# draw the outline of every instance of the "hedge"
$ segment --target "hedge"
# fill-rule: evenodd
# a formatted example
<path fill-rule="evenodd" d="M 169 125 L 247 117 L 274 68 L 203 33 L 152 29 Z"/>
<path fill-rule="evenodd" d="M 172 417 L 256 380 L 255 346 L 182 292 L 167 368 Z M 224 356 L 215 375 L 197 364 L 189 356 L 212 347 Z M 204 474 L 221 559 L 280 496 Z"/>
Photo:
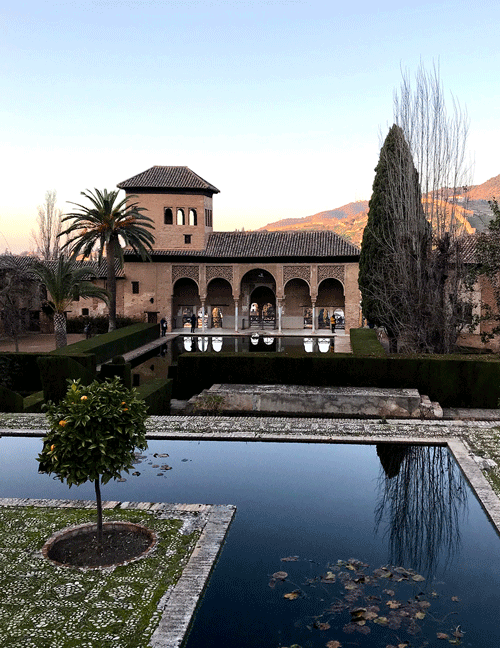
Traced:
<path fill-rule="evenodd" d="M 83 385 L 90 385 L 95 379 L 95 372 L 88 371 L 88 369 L 71 357 L 48 355 L 38 359 L 38 363 L 43 389 L 44 400 L 57 403 L 66 396 L 68 388 L 68 380 L 73 380 L 80 379 Z"/>
<path fill-rule="evenodd" d="M 82 353 L 95 355 L 97 364 L 104 363 L 116 356 L 121 355 L 146 344 L 158 338 L 160 334 L 159 324 L 140 323 L 130 326 L 84 340 L 50 352 L 54 355 L 72 356 Z"/>
<path fill-rule="evenodd" d="M 453 358 L 448 356 L 428 356 L 408 357 L 404 356 L 368 357 L 336 354 L 296 357 L 274 353 L 250 354 L 215 353 L 192 353 L 180 355 L 178 359 L 175 393 L 177 398 L 187 399 L 216 383 L 240 384 L 286 384 L 290 385 L 416 388 L 422 394 L 428 395 L 432 401 L 437 401 L 444 407 L 485 408 L 497 408 L 500 395 L 500 361 L 493 360 Z"/>
<path fill-rule="evenodd" d="M 148 415 L 166 415 L 170 413 L 170 403 L 172 395 L 172 380 L 159 378 L 147 382 L 135 389 L 138 397 L 146 402 L 148 406 Z"/>

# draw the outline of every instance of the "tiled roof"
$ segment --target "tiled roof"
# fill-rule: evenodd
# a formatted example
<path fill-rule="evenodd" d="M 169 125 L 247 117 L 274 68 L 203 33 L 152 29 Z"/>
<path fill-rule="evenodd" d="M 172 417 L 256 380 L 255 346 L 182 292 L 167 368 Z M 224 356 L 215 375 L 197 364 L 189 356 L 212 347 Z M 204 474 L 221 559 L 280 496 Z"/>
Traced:
<path fill-rule="evenodd" d="M 151 256 L 182 256 L 205 257 L 221 259 L 226 258 L 263 258 L 267 257 L 282 258 L 294 258 L 318 257 L 322 258 L 345 257 L 359 257 L 360 249 L 339 235 L 331 231 L 279 232 L 258 231 L 254 232 L 215 232 L 210 235 L 206 250 L 154 250 Z M 133 252 L 129 250 L 124 250 L 125 256 L 134 256 Z"/>
<path fill-rule="evenodd" d="M 30 256 L 4 255 L 0 255 L 0 269 L 5 262 L 9 264 L 14 264 L 22 270 L 30 270 L 34 262 L 39 261 L 36 257 Z M 77 262 L 78 267 L 79 266 L 87 267 L 96 273 L 96 278 L 103 279 L 107 279 L 107 269 L 106 262 L 103 260 L 100 264 L 95 261 Z M 123 268 L 120 267 L 119 260 L 115 259 L 115 272 L 117 278 L 124 278 L 124 273 Z M 49 266 L 55 267 L 57 263 L 57 260 L 43 261 Z"/>
<path fill-rule="evenodd" d="M 133 190 L 150 188 L 167 189 L 187 189 L 208 191 L 212 193 L 219 193 L 218 189 L 185 166 L 154 166 L 149 169 L 122 182 L 117 185 L 120 189 L 129 189 Z"/>

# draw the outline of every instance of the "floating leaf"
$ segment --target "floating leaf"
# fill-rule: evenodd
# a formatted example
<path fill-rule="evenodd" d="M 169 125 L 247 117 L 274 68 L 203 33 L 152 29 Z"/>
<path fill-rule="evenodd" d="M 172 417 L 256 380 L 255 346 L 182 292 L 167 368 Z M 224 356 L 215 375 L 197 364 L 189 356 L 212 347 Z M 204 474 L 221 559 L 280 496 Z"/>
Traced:
<path fill-rule="evenodd" d="M 328 571 L 327 574 L 322 576 L 321 579 L 322 582 L 335 582 L 336 580 L 336 576 L 332 571 Z"/>
<path fill-rule="evenodd" d="M 281 558 L 281 561 L 284 562 L 294 562 L 298 560 L 299 556 L 289 556 L 287 557 Z"/>
<path fill-rule="evenodd" d="M 423 575 L 416 574 L 412 576 L 412 580 L 416 582 L 421 582 L 425 580 L 425 577 L 421 576 Z"/>
<path fill-rule="evenodd" d="M 326 644 L 326 648 L 341 648 L 341 644 L 340 642 L 335 640 L 331 640 Z"/>
<path fill-rule="evenodd" d="M 345 590 L 346 589 L 349 590 L 353 590 L 357 589 L 357 585 L 350 581 L 344 585 Z"/>
<path fill-rule="evenodd" d="M 279 571 L 272 574 L 272 578 L 278 580 L 284 580 L 286 579 L 288 575 L 286 572 L 282 571 Z"/>
<path fill-rule="evenodd" d="M 346 569 L 351 570 L 356 570 L 356 567 L 349 563 L 350 564 L 346 564 Z"/>
<path fill-rule="evenodd" d="M 445 633 L 439 632 L 438 631 L 437 635 L 436 635 L 438 639 L 442 639 L 443 640 L 449 639 L 449 635 Z"/>
<path fill-rule="evenodd" d="M 301 592 L 299 591 L 301 590 L 295 590 L 289 593 L 285 594 L 284 593 L 284 598 L 288 599 L 289 600 L 294 600 L 298 598 L 299 598 Z"/>
<path fill-rule="evenodd" d="M 374 623 L 376 623 L 382 626 L 386 626 L 388 624 L 388 620 L 387 617 L 385 617 L 381 616 L 374 619 Z"/>
<path fill-rule="evenodd" d="M 395 595 L 395 592 L 392 590 L 388 589 L 384 589 L 383 592 L 384 593 L 391 597 Z"/>
<path fill-rule="evenodd" d="M 322 631 L 326 631 L 327 630 L 331 627 L 329 623 L 325 622 L 315 622 L 314 625 L 314 627 Z"/>
<path fill-rule="evenodd" d="M 392 609 L 397 609 L 401 607 L 401 603 L 395 600 L 390 600 L 386 602 L 386 604 L 387 606 Z"/>
<path fill-rule="evenodd" d="M 453 633 L 452 633 L 454 637 L 458 638 L 462 638 L 463 637 L 463 633 L 460 631 L 460 627 L 459 625 Z"/>
<path fill-rule="evenodd" d="M 452 601 L 456 602 L 460 600 L 457 596 L 452 596 L 451 599 Z"/>
<path fill-rule="evenodd" d="M 425 612 L 417 612 L 414 617 L 420 620 L 424 619 L 426 615 Z"/>

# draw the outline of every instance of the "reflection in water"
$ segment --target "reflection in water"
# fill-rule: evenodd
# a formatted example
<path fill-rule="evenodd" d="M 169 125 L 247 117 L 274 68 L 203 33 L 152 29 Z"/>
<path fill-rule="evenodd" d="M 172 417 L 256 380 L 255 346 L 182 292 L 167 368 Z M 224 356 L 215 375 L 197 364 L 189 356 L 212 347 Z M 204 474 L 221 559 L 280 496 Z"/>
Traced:
<path fill-rule="evenodd" d="M 318 347 L 320 352 L 322 353 L 326 353 L 329 351 L 330 347 L 330 339 L 328 338 L 318 338 Z"/>
<path fill-rule="evenodd" d="M 197 341 L 198 345 L 198 349 L 202 352 L 206 352 L 208 348 L 209 342 L 209 338 L 207 337 L 198 337 Z"/>
<path fill-rule="evenodd" d="M 304 338 L 303 342 L 304 344 L 304 348 L 307 353 L 311 353 L 313 350 L 313 338 Z"/>
<path fill-rule="evenodd" d="M 189 352 L 193 350 L 193 338 L 188 336 L 184 336 L 183 341 L 184 349 Z"/>
<path fill-rule="evenodd" d="M 213 351 L 218 352 L 220 352 L 222 348 L 223 342 L 223 338 L 218 336 L 212 338 L 212 347 Z"/>
<path fill-rule="evenodd" d="M 255 333 L 251 335 L 250 340 L 253 345 L 254 345 L 258 344 L 259 340 L 259 334 Z"/>
<path fill-rule="evenodd" d="M 264 344 L 268 345 L 272 345 L 274 341 L 274 338 L 272 337 L 264 337 L 263 340 Z"/>
<path fill-rule="evenodd" d="M 390 444 L 391 448 L 383 448 L 381 443 L 376 449 L 383 467 L 379 479 L 380 498 L 376 510 L 376 531 L 384 520 L 388 522 L 386 532 L 389 538 L 389 563 L 410 567 L 430 577 L 435 571 L 442 553 L 446 564 L 454 556 L 460 544 L 459 520 L 467 511 L 466 483 L 446 447 L 408 446 L 404 452 Z M 389 459 L 388 454 L 395 449 L 393 458 Z"/>

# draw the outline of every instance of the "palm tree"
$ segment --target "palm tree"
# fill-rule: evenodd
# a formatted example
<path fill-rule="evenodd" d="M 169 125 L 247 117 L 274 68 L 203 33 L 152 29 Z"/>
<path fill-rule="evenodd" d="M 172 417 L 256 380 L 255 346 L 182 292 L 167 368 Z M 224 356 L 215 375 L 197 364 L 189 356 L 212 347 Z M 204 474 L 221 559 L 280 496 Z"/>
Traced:
<path fill-rule="evenodd" d="M 65 312 L 72 301 L 78 297 L 86 298 L 93 297 L 101 299 L 108 303 L 109 295 L 107 291 L 93 284 L 89 279 L 95 278 L 97 273 L 91 268 L 76 263 L 71 259 L 60 257 L 57 262 L 45 262 L 37 261 L 32 268 L 33 272 L 45 286 L 51 298 L 50 306 L 54 312 L 54 325 L 56 348 L 64 347 L 67 343 L 66 330 L 66 321 Z"/>
<path fill-rule="evenodd" d="M 137 202 L 130 202 L 135 196 L 129 196 L 117 203 L 118 191 L 100 191 L 94 188 L 94 193 L 88 190 L 80 193 L 91 202 L 91 206 L 86 206 L 74 203 L 78 210 L 65 216 L 61 222 L 71 220 L 72 224 L 60 234 L 70 236 L 63 248 L 68 247 L 74 257 L 81 254 L 84 258 L 88 258 L 97 245 L 100 261 L 106 249 L 107 277 L 107 288 L 110 294 L 109 307 L 109 331 L 116 329 L 116 286 L 115 259 L 119 260 L 121 267 L 123 263 L 123 253 L 121 242 L 130 247 L 144 260 L 148 259 L 154 240 L 153 234 L 148 229 L 154 229 L 153 220 L 141 213 L 146 209 L 138 206 Z"/>

